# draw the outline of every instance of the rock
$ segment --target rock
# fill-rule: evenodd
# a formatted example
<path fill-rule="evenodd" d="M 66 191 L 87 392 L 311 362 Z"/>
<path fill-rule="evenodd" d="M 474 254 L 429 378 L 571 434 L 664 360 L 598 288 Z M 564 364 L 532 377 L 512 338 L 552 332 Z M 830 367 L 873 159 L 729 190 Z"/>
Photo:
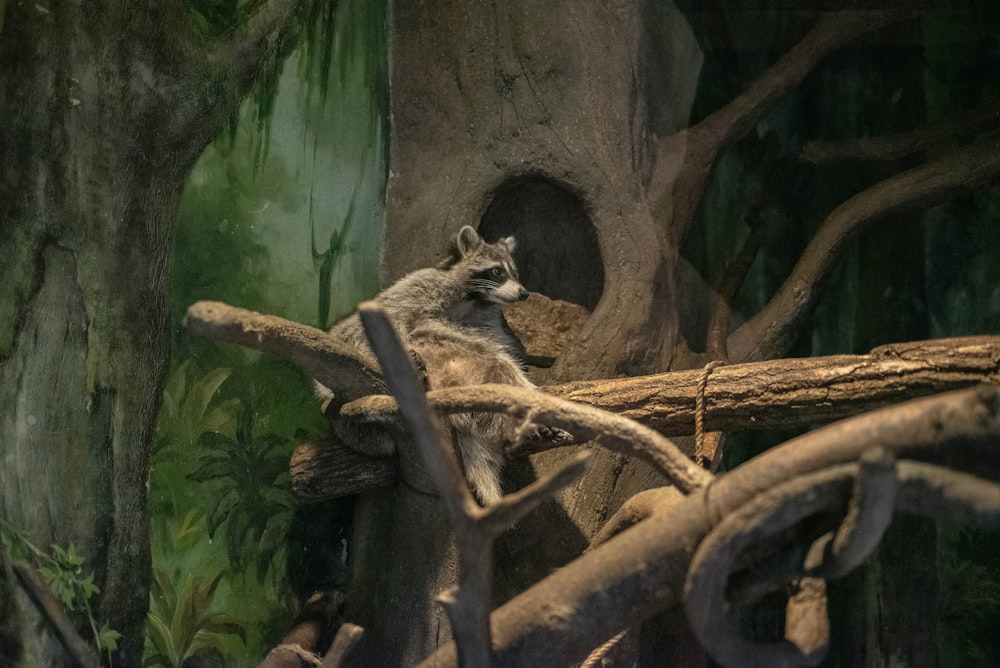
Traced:
<path fill-rule="evenodd" d="M 530 366 L 545 367 L 550 366 L 563 349 L 576 339 L 590 314 L 585 308 L 574 303 L 551 299 L 539 293 L 532 292 L 527 300 L 513 304 L 504 312 L 508 323 L 522 341 L 527 351 L 527 361 Z"/>

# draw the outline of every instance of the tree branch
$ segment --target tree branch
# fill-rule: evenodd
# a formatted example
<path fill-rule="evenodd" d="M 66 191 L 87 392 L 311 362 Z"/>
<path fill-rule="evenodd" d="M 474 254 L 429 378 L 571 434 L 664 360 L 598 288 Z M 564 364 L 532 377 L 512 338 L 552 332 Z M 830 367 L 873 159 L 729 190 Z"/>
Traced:
<path fill-rule="evenodd" d="M 436 410 L 450 413 L 473 412 L 505 412 L 520 418 L 530 415 L 533 422 L 568 431 L 580 441 L 596 441 L 602 446 L 642 460 L 651 465 L 685 493 L 704 486 L 714 477 L 696 465 L 669 440 L 651 429 L 614 413 L 600 411 L 537 391 L 508 385 L 488 384 L 441 389 L 430 392 L 427 396 Z M 384 419 L 396 410 L 395 402 L 387 396 L 371 396 L 342 406 L 340 417 L 347 419 Z"/>
<path fill-rule="evenodd" d="M 736 622 L 729 613 L 726 592 L 730 574 L 739 555 L 754 544 L 775 539 L 790 527 L 821 511 L 832 510 L 846 497 L 847 486 L 856 469 L 854 465 L 844 464 L 792 479 L 768 490 L 724 518 L 701 542 L 691 561 L 684 589 L 686 608 L 691 627 L 700 643 L 714 659 L 726 666 L 744 665 L 750 668 L 766 668 L 772 666 L 800 666 L 813 665 L 804 649 L 786 640 L 771 643 L 755 642 L 744 639 Z"/>
<path fill-rule="evenodd" d="M 815 543 L 805 561 L 805 569 L 812 575 L 824 577 L 840 577 L 857 568 L 878 545 L 886 528 L 891 523 L 896 502 L 898 483 L 893 459 L 877 447 L 862 454 L 848 511 L 837 530 Z"/>
<path fill-rule="evenodd" d="M 410 357 L 385 314 L 374 301 L 360 304 L 358 310 L 369 342 L 386 374 L 386 379 L 410 428 L 426 467 L 448 511 L 458 550 L 459 585 L 457 590 L 443 593 L 439 600 L 446 606 L 458 647 L 460 664 L 464 666 L 493 666 L 489 624 L 493 567 L 493 542 L 504 530 L 556 491 L 576 480 L 586 469 L 588 455 L 572 459 L 558 471 L 515 495 L 504 498 L 496 505 L 481 509 L 474 500 L 453 453 L 446 446 Z"/>
<path fill-rule="evenodd" d="M 747 361 L 779 357 L 787 351 L 798 337 L 821 292 L 826 279 L 848 245 L 860 231 L 880 217 L 904 211 L 925 208 L 974 191 L 992 183 L 1000 177 L 1000 143 L 995 140 L 985 144 L 964 147 L 941 159 L 907 171 L 883 181 L 851 198 L 828 216 L 777 293 L 763 309 L 730 336 L 728 348 L 733 361 Z"/>
<path fill-rule="evenodd" d="M 355 398 L 371 394 L 385 394 L 387 388 L 374 360 L 356 352 L 321 330 L 273 316 L 262 315 L 252 311 L 230 306 L 220 302 L 200 301 L 189 307 L 185 322 L 190 332 L 208 339 L 227 341 L 265 352 L 293 363 L 331 390 L 338 397 Z"/>
<path fill-rule="evenodd" d="M 344 662 L 357 643 L 360 641 L 364 633 L 364 629 L 357 625 L 349 623 L 344 623 L 339 628 L 329 649 L 323 658 L 320 668 L 339 668 Z"/>
<path fill-rule="evenodd" d="M 1000 105 L 988 108 L 975 110 L 956 115 L 940 123 L 916 128 L 905 132 L 883 137 L 871 137 L 849 140 L 813 140 L 804 142 L 800 156 L 801 161 L 816 164 L 850 160 L 895 160 L 915 153 L 942 146 L 957 135 L 971 135 L 1000 126 Z"/>
<path fill-rule="evenodd" d="M 822 357 L 724 366 L 714 369 L 705 392 L 705 429 L 717 431 L 798 426 L 827 422 L 910 398 L 987 382 L 1000 382 L 1000 337 L 971 337 L 882 346 L 868 355 Z M 372 362 L 345 349 L 326 333 L 273 316 L 266 316 L 214 302 L 199 302 L 190 308 L 187 323 L 193 333 L 262 350 L 292 362 L 346 398 L 366 397 L 343 407 L 338 419 L 383 422 L 394 418 L 396 406 L 390 397 L 365 395 L 385 393 L 385 384 Z M 618 424 L 585 415 L 585 406 L 600 407 L 667 435 L 693 434 L 695 419 L 695 393 L 701 369 L 634 378 L 576 382 L 544 388 L 547 394 L 574 402 L 573 414 L 560 413 L 560 404 L 549 404 L 554 415 L 536 415 L 538 423 L 564 428 L 582 441 L 618 431 Z M 306 499 L 317 500 L 391 484 L 397 476 L 391 459 L 367 457 L 331 440 L 301 445 L 292 457 L 292 479 L 296 492 Z M 426 395 L 437 411 L 514 411 L 523 417 L 536 406 L 536 393 L 521 394 L 517 387 L 489 387 L 435 389 Z M 683 471 L 694 464 L 658 434 L 642 433 L 636 442 L 644 444 L 640 453 L 627 437 L 603 437 L 600 444 L 642 457 L 665 471 Z M 696 474 L 680 487 L 692 490 L 703 477 Z M 557 413 L 562 423 L 546 421 Z"/>
<path fill-rule="evenodd" d="M 907 17 L 911 13 L 902 11 L 859 11 L 851 9 L 828 15 L 819 21 L 815 27 L 737 98 L 693 127 L 659 141 L 658 156 L 651 179 L 650 194 L 654 216 L 660 219 L 672 218 L 678 241 L 686 235 L 717 158 L 730 143 L 742 137 L 786 94 L 800 83 L 825 57 L 861 35 Z M 684 151 L 683 163 L 677 160 L 677 151 Z"/>
<path fill-rule="evenodd" d="M 63 607 L 45 584 L 37 570 L 26 561 L 15 561 L 11 566 L 21 587 L 35 606 L 73 662 L 81 668 L 96 668 L 99 664 L 90 645 L 82 639 Z"/>
<path fill-rule="evenodd" d="M 970 337 L 886 345 L 867 354 L 788 359 L 721 366 L 713 369 L 706 392 L 705 428 L 715 431 L 800 427 L 831 421 L 908 399 L 983 383 L 1000 382 L 1000 337 Z M 542 388 L 545 393 L 580 405 L 599 408 L 640 423 L 668 436 L 692 434 L 695 421 L 695 395 L 702 369 L 629 378 L 575 382 Z M 439 411 L 504 410 L 509 407 L 518 413 L 528 410 L 532 395 L 521 395 L 513 388 L 505 392 L 500 385 L 433 390 L 426 396 Z M 396 408 L 390 398 L 371 396 L 343 407 L 341 417 L 384 419 Z M 586 427 L 581 417 L 581 424 L 558 424 L 581 440 L 592 438 L 599 432 L 593 424 Z"/>
<path fill-rule="evenodd" d="M 1000 389 L 985 387 L 913 401 L 834 424 L 766 452 L 676 503 L 669 512 L 657 513 L 561 569 L 495 611 L 491 617 L 495 651 L 499 661 L 513 666 L 530 662 L 539 666 L 583 659 L 593 647 L 595 638 L 606 638 L 679 601 L 678 595 L 695 547 L 719 520 L 777 484 L 830 467 L 856 461 L 864 451 L 877 443 L 897 459 L 960 449 L 971 443 L 990 443 L 992 449 L 976 451 L 974 466 L 1000 470 L 995 444 L 1000 438 Z M 934 466 L 899 464 L 900 493 L 898 507 L 909 512 L 927 512 L 985 526 L 1000 524 L 1000 486 L 966 474 L 943 471 Z M 424 666 L 453 666 L 454 647 L 444 646 L 424 662 Z M 844 504 L 850 489 L 848 478 L 839 483 Z M 933 477 L 909 472 L 935 470 Z M 553 611 L 558 611 L 558 624 L 553 624 Z"/>
<path fill-rule="evenodd" d="M 236 86 L 238 98 L 243 96 L 255 81 L 262 63 L 269 49 L 277 49 L 280 55 L 287 55 L 291 49 L 291 36 L 295 29 L 294 14 L 300 0 L 267 0 L 258 4 L 242 25 L 214 46 L 210 53 L 210 60 L 221 71 L 230 73 Z"/>

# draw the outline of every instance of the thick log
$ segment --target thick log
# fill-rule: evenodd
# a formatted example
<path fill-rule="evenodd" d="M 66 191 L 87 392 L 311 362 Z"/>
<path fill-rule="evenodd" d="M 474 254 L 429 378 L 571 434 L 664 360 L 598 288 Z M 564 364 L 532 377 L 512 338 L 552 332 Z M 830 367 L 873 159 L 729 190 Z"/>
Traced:
<path fill-rule="evenodd" d="M 369 456 L 351 448 L 335 437 L 318 441 L 310 441 L 298 445 L 292 454 L 289 471 L 292 490 L 302 501 L 311 502 L 354 495 L 392 485 L 397 479 L 396 465 L 393 458 Z"/>
<path fill-rule="evenodd" d="M 717 366 L 711 371 L 705 389 L 704 428 L 710 431 L 786 428 L 819 425 L 906 400 L 979 384 L 1000 382 L 1000 337 L 979 336 L 894 344 L 876 348 L 866 355 L 844 355 Z M 324 332 L 274 316 L 268 316 L 214 302 L 198 302 L 188 310 L 188 327 L 196 334 L 265 351 L 292 362 L 345 398 L 364 397 L 341 407 L 341 414 L 357 419 L 384 421 L 395 413 L 393 398 L 378 394 L 386 388 L 373 360 L 356 355 Z M 670 437 L 694 432 L 696 391 L 704 371 L 693 370 L 630 378 L 572 382 L 543 388 L 546 393 L 627 417 Z M 292 456 L 292 485 L 301 498 L 311 501 L 357 493 L 391 484 L 396 477 L 391 459 L 367 457 L 334 440 L 302 444 Z M 440 411 L 498 410 L 482 392 L 460 387 L 429 391 L 430 404 Z M 535 450 L 565 443 L 540 443 Z"/>
<path fill-rule="evenodd" d="M 711 431 L 792 428 L 823 424 L 905 400 L 984 383 L 1000 382 L 1000 337 L 966 337 L 886 345 L 875 349 L 866 355 L 846 355 L 780 360 L 715 367 L 709 377 L 705 392 L 705 429 Z M 629 417 L 670 437 L 694 432 L 696 387 L 703 371 L 694 370 L 625 379 L 577 382 L 544 388 L 547 393 Z"/>
<path fill-rule="evenodd" d="M 966 337 L 880 346 L 867 355 L 848 355 L 783 360 L 716 367 L 710 374 L 705 391 L 705 430 L 723 431 L 816 426 L 906 400 L 980 384 L 1000 382 L 1000 337 Z M 694 432 L 696 389 L 703 371 L 695 370 L 632 378 L 577 382 L 543 388 L 546 393 L 627 417 L 670 437 Z M 293 484 L 297 493 L 310 500 L 329 498 L 389 484 L 394 478 L 391 460 L 367 458 L 333 442 L 302 445 L 293 456 Z M 430 391 L 427 398 L 437 410 L 452 412 L 474 409 L 491 410 L 490 393 L 465 387 Z M 386 418 L 395 411 L 395 401 L 389 396 L 369 396 L 343 406 L 344 415 Z M 529 451 L 542 450 L 549 445 L 542 441 Z"/>

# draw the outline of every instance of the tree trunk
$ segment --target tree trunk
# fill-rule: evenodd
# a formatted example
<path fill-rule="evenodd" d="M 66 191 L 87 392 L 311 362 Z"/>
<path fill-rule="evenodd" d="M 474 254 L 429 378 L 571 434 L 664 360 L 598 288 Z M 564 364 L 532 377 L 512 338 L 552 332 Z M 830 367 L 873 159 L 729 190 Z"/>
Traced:
<path fill-rule="evenodd" d="M 392 32 L 393 138 L 387 208 L 386 280 L 437 261 L 447 239 L 461 224 L 478 224 L 486 236 L 518 235 L 517 262 L 524 270 L 527 289 L 558 297 L 571 290 L 559 282 L 577 282 L 581 273 L 604 278 L 595 290 L 599 299 L 579 338 L 555 363 L 549 382 L 583 378 L 606 378 L 668 370 L 678 334 L 674 273 L 678 259 L 676 239 L 662 219 L 656 219 L 647 194 L 654 158 L 654 131 L 647 118 L 654 112 L 660 120 L 657 131 L 672 132 L 686 126 L 701 58 L 693 37 L 681 14 L 637 3 L 614 6 L 569 1 L 508 3 L 410 2 L 395 5 Z M 650 482 L 646 469 L 601 451 L 583 480 L 560 495 L 567 508 L 558 510 L 563 540 L 545 542 L 571 547 L 603 525 L 614 505 Z M 655 109 L 645 93 L 649 77 L 675 92 Z M 545 453 L 534 457 L 539 476 L 560 463 L 562 454 Z M 567 267 L 548 280 L 532 280 L 531 266 Z M 607 497 L 620 480 L 629 482 L 609 501 Z M 675 157 L 682 163 L 683 144 L 680 140 Z"/>
<path fill-rule="evenodd" d="M 4 463 L 0 468 L 0 516 L 12 526 L 26 530 L 37 545 L 76 545 L 101 590 L 94 612 L 99 627 L 104 621 L 123 635 L 116 665 L 137 665 L 141 662 L 150 565 L 146 510 L 149 449 L 168 360 L 166 302 L 172 221 L 185 174 L 253 80 L 263 52 L 260 40 L 243 31 L 211 53 L 193 32 L 179 3 L 168 2 L 136 8 L 131 2 L 63 3 L 51 9 L 34 3 L 7 3 L 0 47 L 0 105 L 6 119 L 0 128 L 0 220 L 0 441 Z M 62 660 L 49 635 L 34 633 L 34 612 L 19 598 L 24 660 L 28 665 L 59 665 Z M 270 32 L 283 21 L 292 3 L 268 3 L 277 13 L 254 28 Z"/>

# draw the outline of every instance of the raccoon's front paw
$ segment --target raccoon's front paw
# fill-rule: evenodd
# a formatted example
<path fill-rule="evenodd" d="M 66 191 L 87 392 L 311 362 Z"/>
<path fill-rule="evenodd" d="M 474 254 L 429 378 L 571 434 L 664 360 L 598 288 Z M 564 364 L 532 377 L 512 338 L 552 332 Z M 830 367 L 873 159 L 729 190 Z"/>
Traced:
<path fill-rule="evenodd" d="M 425 362 L 420 354 L 415 349 L 408 349 L 416 371 L 425 391 L 430 390 L 430 384 Z"/>
<path fill-rule="evenodd" d="M 576 440 L 571 433 L 556 427 L 551 427 L 544 425 L 533 425 L 532 429 L 527 433 L 525 441 L 532 443 L 538 443 L 540 442 L 551 443 L 555 445 L 564 445 L 574 443 Z"/>
<path fill-rule="evenodd" d="M 559 428 L 531 423 L 521 427 L 512 441 L 505 448 L 507 457 L 518 457 L 542 451 L 554 447 L 558 447 L 577 443 L 578 441 L 572 434 Z"/>

